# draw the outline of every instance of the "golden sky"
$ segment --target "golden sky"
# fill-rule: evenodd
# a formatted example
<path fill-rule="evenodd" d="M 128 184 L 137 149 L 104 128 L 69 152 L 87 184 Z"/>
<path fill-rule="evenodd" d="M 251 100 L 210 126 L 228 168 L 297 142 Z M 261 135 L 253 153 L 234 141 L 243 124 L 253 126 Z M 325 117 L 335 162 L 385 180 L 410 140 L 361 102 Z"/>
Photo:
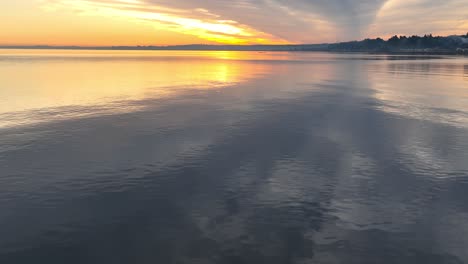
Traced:
<path fill-rule="evenodd" d="M 3 0 L 0 4 L 0 45 L 81 45 L 85 46 L 138 45 L 211 44 L 215 43 L 246 44 L 314 43 L 331 42 L 380 36 L 385 37 L 395 34 L 465 34 L 468 30 L 468 0 L 318 0 L 151 0 Z"/>

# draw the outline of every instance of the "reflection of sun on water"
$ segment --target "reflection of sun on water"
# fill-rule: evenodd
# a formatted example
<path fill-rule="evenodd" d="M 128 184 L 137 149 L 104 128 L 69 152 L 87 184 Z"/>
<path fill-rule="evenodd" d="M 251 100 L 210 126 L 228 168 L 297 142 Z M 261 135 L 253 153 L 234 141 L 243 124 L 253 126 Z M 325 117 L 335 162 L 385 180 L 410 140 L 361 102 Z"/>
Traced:
<path fill-rule="evenodd" d="M 56 108 L 71 107 L 87 107 L 86 112 L 92 112 L 92 109 L 106 109 L 112 111 L 133 110 L 135 103 L 125 106 L 124 102 L 146 99 L 153 99 L 174 96 L 181 96 L 192 89 L 210 89 L 224 87 L 243 82 L 267 71 L 267 65 L 242 62 L 240 58 L 245 57 L 247 53 L 224 52 L 220 53 L 214 52 L 201 53 L 191 52 L 165 52 L 131 51 L 127 52 L 83 51 L 74 51 L 67 54 L 62 51 L 49 51 L 34 51 L 34 55 L 27 51 L 2 51 L 0 63 L 0 83 L 7 85 L 0 90 L 0 115 L 14 117 L 21 112 L 24 119 L 24 113 L 36 109 L 50 110 Z M 224 60 L 219 57 L 227 57 L 240 60 Z M 118 103 L 118 107 L 112 107 L 114 103 Z"/>

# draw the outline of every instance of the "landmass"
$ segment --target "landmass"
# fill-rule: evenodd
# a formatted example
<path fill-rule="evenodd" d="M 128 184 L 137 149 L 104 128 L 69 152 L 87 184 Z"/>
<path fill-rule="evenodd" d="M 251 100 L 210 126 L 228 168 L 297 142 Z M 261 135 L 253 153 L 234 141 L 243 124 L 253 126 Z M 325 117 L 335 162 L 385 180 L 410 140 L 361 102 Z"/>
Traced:
<path fill-rule="evenodd" d="M 199 44 L 185 45 L 163 46 L 96 46 L 92 47 L 88 46 L 49 46 L 45 45 L 23 46 L 0 46 L 0 48 L 7 49 L 68 49 L 91 50 L 195 50 L 218 51 L 313 51 L 336 52 L 358 52 L 379 53 L 402 54 L 455 54 L 468 55 L 468 33 L 465 35 L 437 36 L 430 34 L 422 36 L 394 36 L 386 40 L 379 38 L 372 39 L 368 38 L 360 41 L 354 41 L 335 43 L 313 44 L 277 45 L 213 45 Z"/>

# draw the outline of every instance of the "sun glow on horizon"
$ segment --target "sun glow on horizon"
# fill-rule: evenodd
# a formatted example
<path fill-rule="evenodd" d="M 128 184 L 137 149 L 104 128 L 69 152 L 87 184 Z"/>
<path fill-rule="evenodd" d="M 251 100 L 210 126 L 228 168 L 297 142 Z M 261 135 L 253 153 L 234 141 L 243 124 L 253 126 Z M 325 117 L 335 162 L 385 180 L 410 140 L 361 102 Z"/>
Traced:
<path fill-rule="evenodd" d="M 103 46 L 127 46 L 205 44 L 283 44 L 328 43 L 362 39 L 370 37 L 388 37 L 394 35 L 422 35 L 430 33 L 438 35 L 465 34 L 468 30 L 468 21 L 466 0 L 356 0 L 351 2 L 342 0 L 315 1 L 303 0 L 290 1 L 278 0 L 264 0 L 260 1 L 246 0 L 231 1 L 211 0 L 198 1 L 190 0 L 4 0 L 0 5 L 0 14 L 2 18 L 0 25 L 0 45 Z"/>

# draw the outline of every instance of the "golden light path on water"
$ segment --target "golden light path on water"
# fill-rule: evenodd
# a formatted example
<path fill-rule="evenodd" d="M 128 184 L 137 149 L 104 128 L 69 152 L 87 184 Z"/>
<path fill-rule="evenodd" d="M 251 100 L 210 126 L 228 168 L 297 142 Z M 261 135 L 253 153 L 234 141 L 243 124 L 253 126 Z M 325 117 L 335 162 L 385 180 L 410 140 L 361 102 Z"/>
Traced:
<path fill-rule="evenodd" d="M 79 116 L 107 112 L 133 111 L 139 104 L 132 104 L 131 101 L 172 97 L 185 92 L 201 89 L 218 89 L 222 87 L 231 86 L 266 73 L 268 66 L 263 64 L 242 63 L 243 59 L 271 59 L 271 55 L 259 53 L 231 52 L 169 52 L 127 51 L 74 51 L 52 50 L 1 50 L 0 55 L 0 83 L 6 84 L 0 91 L 0 114 L 3 118 L 0 127 L 5 127 L 20 123 L 28 123 L 40 121 L 36 115 L 46 110 L 51 114 L 55 108 L 58 115 L 48 114 L 46 122 L 51 118 L 65 119 Z"/>
<path fill-rule="evenodd" d="M 0 55 L 0 83 L 5 84 L 0 91 L 0 127 L 8 127 L 97 115 L 136 111 L 148 106 L 141 101 L 167 100 L 174 98 L 189 98 L 191 93 L 199 91 L 229 89 L 235 91 L 247 85 L 253 89 L 242 89 L 238 96 L 248 98 L 252 96 L 276 96 L 272 91 L 255 94 L 255 90 L 266 85 L 260 83 L 265 82 L 291 94 L 323 88 L 322 82 L 335 82 L 339 80 L 353 80 L 348 85 L 362 88 L 355 93 L 374 97 L 380 104 L 380 110 L 413 118 L 468 125 L 468 117 L 459 112 L 468 112 L 467 74 L 464 60 L 451 58 L 430 60 L 390 60 L 386 56 L 364 55 L 346 55 L 319 53 L 243 52 L 224 51 L 208 52 L 182 51 L 101 51 L 41 50 L 1 50 Z M 275 76 L 283 76 L 279 84 L 271 81 Z M 442 113 L 436 109 L 448 109 Z M 244 94 L 246 90 L 254 94 Z"/>

